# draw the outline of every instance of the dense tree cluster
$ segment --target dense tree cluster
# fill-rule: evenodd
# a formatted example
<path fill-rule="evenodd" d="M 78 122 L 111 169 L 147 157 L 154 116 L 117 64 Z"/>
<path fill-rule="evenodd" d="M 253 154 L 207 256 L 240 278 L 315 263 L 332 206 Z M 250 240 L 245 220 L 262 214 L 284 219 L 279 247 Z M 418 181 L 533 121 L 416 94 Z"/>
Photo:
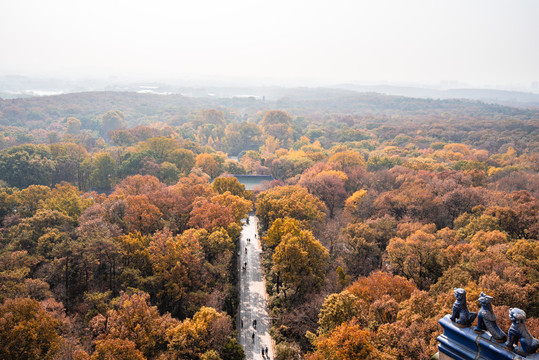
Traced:
<path fill-rule="evenodd" d="M 387 166 L 372 169 L 351 150 L 329 149 L 327 157 L 296 176 L 284 178 L 287 185 L 266 190 L 257 197 L 257 213 L 268 229 L 263 238 L 267 276 L 273 316 L 277 318 L 273 328 L 273 337 L 281 344 L 278 348 L 278 359 L 293 359 L 306 353 L 307 359 L 429 359 L 436 351 L 436 338 L 440 332 L 438 320 L 451 311 L 453 287 L 465 287 L 471 300 L 477 298 L 481 290 L 495 297 L 495 310 L 502 322 L 508 323 L 507 308 L 512 306 L 524 309 L 531 318 L 528 323 L 533 332 L 538 330 L 538 264 L 529 262 L 538 256 L 538 210 L 536 166 L 528 162 L 529 155 L 516 156 L 512 147 L 502 154 L 487 154 L 461 144 L 446 144 L 438 150 L 431 149 L 412 158 L 405 147 L 389 145 L 392 154 L 398 154 L 399 160 Z M 286 255 L 295 266 L 283 266 L 281 251 L 288 246 L 289 238 L 297 238 L 307 231 L 329 251 L 329 263 L 313 250 L 306 252 L 290 248 Z M 500 187 L 508 183 L 495 176 L 514 166 L 514 174 L 535 179 L 520 189 Z M 314 281 L 308 268 L 303 269 L 301 278 L 294 277 L 295 269 L 303 265 L 302 254 L 306 254 L 326 272 L 318 274 L 324 286 Z M 303 197 L 286 189 L 301 186 L 326 206 L 311 202 L 310 209 Z M 310 211 L 324 211 L 327 217 L 306 216 Z M 290 211 L 299 203 L 303 211 Z M 477 302 L 470 300 L 471 308 L 477 308 Z M 318 316 L 312 309 L 320 309 Z M 371 154 L 356 152 L 363 156 Z"/>
<path fill-rule="evenodd" d="M 243 353 L 235 339 L 236 285 L 236 250 L 242 220 L 255 204 L 263 247 L 263 258 L 278 359 L 427 359 L 436 352 L 437 320 L 451 309 L 453 286 L 466 288 L 471 308 L 481 290 L 494 297 L 494 311 L 506 329 L 508 306 L 525 309 L 532 334 L 539 330 L 539 236 L 538 113 L 533 110 L 506 108 L 466 102 L 434 102 L 373 96 L 321 100 L 285 98 L 274 104 L 277 111 L 254 99 L 236 100 L 211 106 L 182 99 L 148 97 L 146 108 L 127 95 L 111 94 L 108 108 L 96 93 L 48 99 L 0 101 L 0 333 L 2 358 L 145 359 L 242 359 Z M 228 174 L 272 175 L 275 179 L 262 192 L 254 194 Z"/>
<path fill-rule="evenodd" d="M 71 184 L 64 182 L 51 188 L 41 185 L 32 185 L 24 189 L 5 187 L 1 189 L 2 207 L 2 243 L 0 268 L 1 336 L 11 341 L 0 348 L 1 358 L 55 358 L 59 355 L 96 359 L 107 358 L 112 353 L 116 358 L 143 359 L 165 358 L 176 359 L 203 358 L 209 352 L 222 359 L 241 359 L 243 355 L 235 340 L 232 318 L 236 312 L 235 253 L 240 231 L 240 221 L 253 206 L 245 191 L 235 178 L 227 181 L 238 197 L 227 190 L 216 192 L 205 174 L 191 173 L 173 185 L 168 185 L 149 175 L 133 175 L 121 181 L 111 194 L 83 193 Z M 51 310 L 50 301 L 56 304 Z"/>

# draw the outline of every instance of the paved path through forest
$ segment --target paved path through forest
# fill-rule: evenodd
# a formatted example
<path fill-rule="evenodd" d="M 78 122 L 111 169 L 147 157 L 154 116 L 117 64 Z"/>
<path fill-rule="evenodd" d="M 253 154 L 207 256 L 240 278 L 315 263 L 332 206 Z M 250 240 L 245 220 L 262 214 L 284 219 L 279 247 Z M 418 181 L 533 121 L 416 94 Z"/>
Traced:
<path fill-rule="evenodd" d="M 269 334 L 269 329 L 271 325 L 268 315 L 266 304 L 266 295 L 262 269 L 260 261 L 261 247 L 257 232 L 257 219 L 253 214 L 249 214 L 249 223 L 244 223 L 240 241 L 239 263 L 240 271 L 240 285 L 239 324 L 238 323 L 240 343 L 245 352 L 247 360 L 262 360 L 275 359 L 271 338 Z M 262 358 L 262 349 L 268 349 L 269 354 L 265 353 Z M 254 322 L 256 320 L 256 329 Z"/>

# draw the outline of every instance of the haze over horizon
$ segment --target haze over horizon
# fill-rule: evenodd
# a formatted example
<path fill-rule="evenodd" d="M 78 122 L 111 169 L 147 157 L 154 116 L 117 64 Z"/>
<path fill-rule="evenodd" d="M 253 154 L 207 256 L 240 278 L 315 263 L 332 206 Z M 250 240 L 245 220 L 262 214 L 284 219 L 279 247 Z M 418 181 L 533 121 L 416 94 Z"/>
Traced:
<path fill-rule="evenodd" d="M 388 1 L 274 1 L 270 2 L 239 0 L 227 1 L 206 0 L 186 3 L 159 0 L 149 3 L 140 1 L 90 2 L 21 0 L 4 4 L 0 16 L 0 39 L 2 43 L 2 55 L 0 59 L 0 76 L 12 74 L 27 76 L 73 79 L 90 78 L 144 81 L 190 80 L 204 82 L 258 85 L 325 85 L 337 83 L 356 83 L 437 84 L 443 82 L 480 87 L 524 89 L 533 90 L 539 80 L 539 25 L 535 18 L 539 12 L 539 2 L 531 0 L 503 1 Z"/>

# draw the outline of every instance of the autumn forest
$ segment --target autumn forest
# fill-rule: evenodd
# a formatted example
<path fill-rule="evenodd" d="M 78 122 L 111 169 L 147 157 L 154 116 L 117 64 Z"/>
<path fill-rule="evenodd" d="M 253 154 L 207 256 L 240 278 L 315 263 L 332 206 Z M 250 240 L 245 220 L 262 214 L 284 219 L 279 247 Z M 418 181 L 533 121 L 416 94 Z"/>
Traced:
<path fill-rule="evenodd" d="M 469 308 L 476 312 L 481 291 L 491 296 L 500 327 L 509 328 L 508 308 L 517 307 L 526 311 L 528 330 L 539 337 L 539 109 L 485 104 L 479 101 L 418 99 L 330 89 L 296 89 L 279 98 L 243 97 L 229 98 L 142 94 L 127 92 L 90 92 L 0 101 L 0 359 L 160 359 L 241 360 L 245 355 L 238 338 L 238 241 L 247 214 L 257 214 L 263 269 L 277 360 L 365 359 L 426 360 L 437 352 L 438 320 L 451 312 L 454 286 L 467 289 Z M 274 179 L 248 189 L 232 175 L 269 175 Z"/>

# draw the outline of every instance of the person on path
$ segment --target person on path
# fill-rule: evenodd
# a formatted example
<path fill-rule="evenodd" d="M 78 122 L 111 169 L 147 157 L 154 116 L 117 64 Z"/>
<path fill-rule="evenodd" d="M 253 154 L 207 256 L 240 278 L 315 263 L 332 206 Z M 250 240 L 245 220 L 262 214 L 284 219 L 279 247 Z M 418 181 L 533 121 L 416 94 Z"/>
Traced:
<path fill-rule="evenodd" d="M 254 344 L 255 340 L 255 334 L 253 331 L 252 337 L 252 341 Z"/>
<path fill-rule="evenodd" d="M 268 347 L 266 345 L 265 350 L 265 352 L 267 356 L 269 356 L 268 353 L 269 355 L 268 351 Z"/>
<path fill-rule="evenodd" d="M 242 329 L 243 327 L 243 320 L 240 320 L 240 325 Z"/>
<path fill-rule="evenodd" d="M 262 357 L 264 357 L 264 348 L 262 348 L 261 353 L 262 353 Z"/>

